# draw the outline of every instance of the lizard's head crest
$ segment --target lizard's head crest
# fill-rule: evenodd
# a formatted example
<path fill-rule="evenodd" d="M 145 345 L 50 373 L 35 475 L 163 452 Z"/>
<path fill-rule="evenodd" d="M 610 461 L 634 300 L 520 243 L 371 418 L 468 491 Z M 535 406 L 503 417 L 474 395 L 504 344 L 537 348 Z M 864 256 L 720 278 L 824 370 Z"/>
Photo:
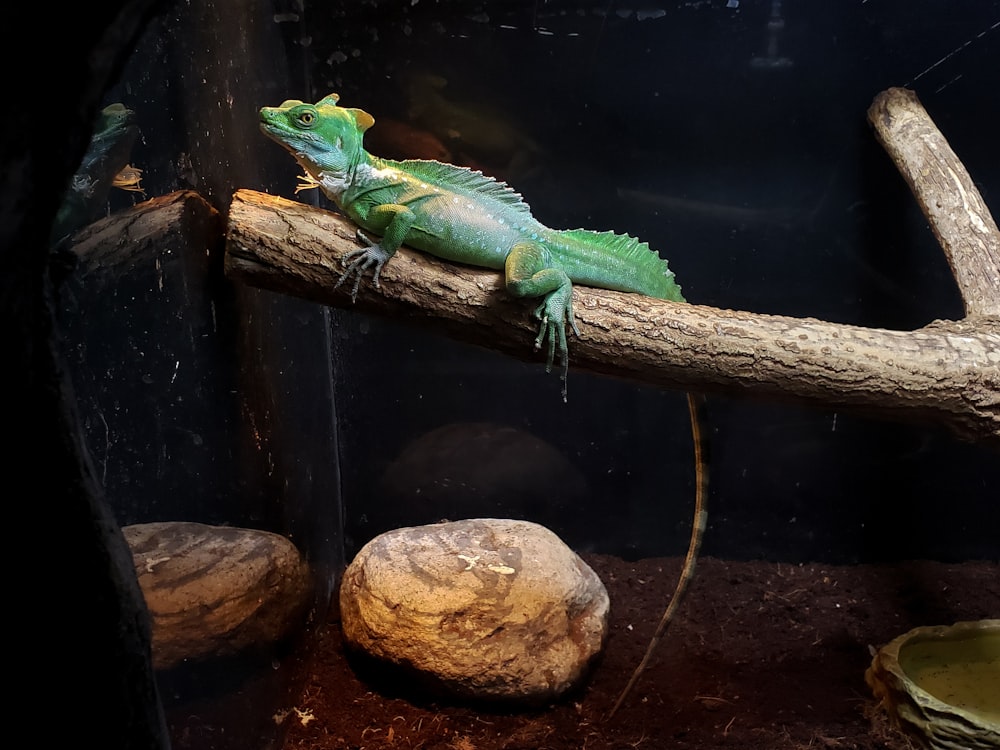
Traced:
<path fill-rule="evenodd" d="M 321 179 L 320 173 L 344 175 L 352 171 L 363 155 L 362 141 L 364 132 L 374 124 L 374 118 L 363 110 L 338 106 L 339 96 L 333 92 L 313 105 L 299 100 L 287 100 L 277 107 L 265 107 L 260 110 L 260 126 L 263 133 L 289 150 L 304 169 L 316 179 Z"/>
<path fill-rule="evenodd" d="M 373 116 L 363 110 L 355 108 L 348 108 L 338 107 L 340 112 L 347 113 L 352 117 L 358 130 L 362 133 L 371 127 L 375 121 Z M 331 93 L 319 101 L 315 107 L 337 107 L 340 97 L 335 93 Z"/>

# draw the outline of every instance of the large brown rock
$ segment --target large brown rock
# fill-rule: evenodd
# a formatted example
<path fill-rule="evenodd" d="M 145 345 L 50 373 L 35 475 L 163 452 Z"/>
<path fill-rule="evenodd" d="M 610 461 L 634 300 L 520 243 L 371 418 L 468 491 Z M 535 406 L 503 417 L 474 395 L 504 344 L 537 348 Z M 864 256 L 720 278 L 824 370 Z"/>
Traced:
<path fill-rule="evenodd" d="M 604 585 L 590 567 L 549 530 L 535 523 L 501 519 L 473 519 L 393 530 L 370 540 L 346 569 L 340 592 L 342 625 L 346 642 L 377 660 L 394 665 L 462 698 L 538 703 L 557 697 L 584 679 L 589 666 L 604 644 L 610 602 Z"/>
<path fill-rule="evenodd" d="M 162 522 L 127 526 L 122 529 L 133 554 L 137 576 L 153 621 L 152 653 L 155 668 L 170 668 L 182 662 L 236 654 L 248 648 L 276 643 L 302 622 L 311 596 L 312 585 L 309 568 L 294 545 L 283 536 L 259 530 L 213 526 L 188 522 Z"/>

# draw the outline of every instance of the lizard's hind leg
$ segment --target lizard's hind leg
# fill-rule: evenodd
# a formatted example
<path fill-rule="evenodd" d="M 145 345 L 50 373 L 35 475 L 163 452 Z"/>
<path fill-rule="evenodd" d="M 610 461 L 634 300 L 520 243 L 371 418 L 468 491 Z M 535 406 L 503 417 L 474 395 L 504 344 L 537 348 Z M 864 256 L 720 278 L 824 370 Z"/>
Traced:
<path fill-rule="evenodd" d="M 550 372 L 557 352 L 562 369 L 563 395 L 565 401 L 568 369 L 568 350 L 566 334 L 566 324 L 570 326 L 575 334 L 579 336 L 572 307 L 572 282 L 564 271 L 550 263 L 548 252 L 536 243 L 524 242 L 516 244 L 508 255 L 505 263 L 506 287 L 509 293 L 518 297 L 545 297 L 534 313 L 541 321 L 539 332 L 534 344 L 536 351 L 548 339 L 546 370 Z"/>

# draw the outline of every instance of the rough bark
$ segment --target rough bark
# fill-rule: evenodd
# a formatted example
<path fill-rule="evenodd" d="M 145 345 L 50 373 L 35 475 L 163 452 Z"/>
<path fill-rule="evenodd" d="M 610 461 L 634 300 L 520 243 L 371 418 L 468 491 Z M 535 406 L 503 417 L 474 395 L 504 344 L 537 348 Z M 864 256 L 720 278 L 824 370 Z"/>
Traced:
<path fill-rule="evenodd" d="M 1000 316 L 1000 231 L 967 170 L 921 105 L 914 92 L 901 88 L 893 88 L 878 94 L 867 114 L 877 136 L 910 187 L 946 255 L 963 298 L 967 316 Z"/>
<path fill-rule="evenodd" d="M 939 321 L 915 331 L 895 331 L 676 303 L 581 286 L 574 288 L 574 306 L 581 337 L 571 340 L 571 362 L 576 367 L 674 389 L 718 392 L 809 403 L 833 409 L 853 408 L 890 418 L 942 423 L 966 439 L 1000 445 L 1000 275 L 997 271 L 998 229 L 964 169 L 913 95 L 892 89 L 876 99 L 871 112 L 880 137 L 901 164 L 952 264 L 970 315 L 961 321 Z M 507 296 L 500 273 L 452 264 L 403 247 L 383 269 L 379 289 L 366 278 L 352 303 L 350 288 L 338 285 L 343 254 L 357 247 L 354 226 L 341 216 L 292 201 L 244 190 L 236 192 L 230 209 L 226 264 L 227 275 L 245 283 L 331 305 L 418 322 L 459 338 L 525 359 L 543 359 L 531 349 L 538 323 L 531 315 L 535 305 Z M 912 140 L 915 127 L 927 135 Z"/>
<path fill-rule="evenodd" d="M 80 264 L 78 274 L 88 274 L 100 269 L 109 269 L 120 274 L 133 265 L 156 255 L 151 248 L 162 247 L 181 247 L 210 238 L 218 240 L 222 220 L 213 207 L 198 193 L 188 190 L 181 190 L 161 196 L 157 196 L 91 224 L 81 230 L 73 237 L 72 252 Z"/>

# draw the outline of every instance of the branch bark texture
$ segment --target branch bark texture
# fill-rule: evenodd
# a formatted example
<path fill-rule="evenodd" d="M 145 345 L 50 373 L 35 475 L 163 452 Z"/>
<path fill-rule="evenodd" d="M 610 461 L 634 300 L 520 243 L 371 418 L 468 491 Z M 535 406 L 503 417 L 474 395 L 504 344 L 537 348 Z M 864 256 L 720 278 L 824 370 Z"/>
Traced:
<path fill-rule="evenodd" d="M 572 366 L 672 389 L 735 394 L 868 412 L 894 419 L 941 423 L 966 439 L 1000 445 L 1000 284 L 996 280 L 997 229 L 980 198 L 971 199 L 971 180 L 959 188 L 954 180 L 921 181 L 919 169 L 911 183 L 930 205 L 952 205 L 939 222 L 928 214 L 936 233 L 947 238 L 949 258 L 962 269 L 960 286 L 970 314 L 963 321 L 939 321 L 916 331 L 894 331 L 660 301 L 642 296 L 575 286 L 574 305 L 581 336 L 570 341 Z M 501 273 L 449 263 L 403 247 L 383 269 L 380 289 L 366 279 L 353 303 L 347 285 L 337 288 L 343 254 L 358 246 L 353 224 L 336 214 L 261 193 L 243 190 L 236 192 L 230 209 L 226 259 L 227 275 L 248 284 L 330 305 L 417 322 L 456 337 L 528 360 L 544 360 L 544 354 L 531 350 L 538 323 L 532 316 L 535 305 L 506 294 Z M 889 114 L 872 116 L 897 123 L 924 112 L 914 99 L 904 96 L 897 101 L 874 103 Z M 959 176 L 966 173 L 952 154 L 939 173 Z M 892 141 L 909 138 L 906 128 L 889 127 L 879 136 Z M 954 199 L 953 191 L 963 192 L 967 199 Z"/>
<path fill-rule="evenodd" d="M 945 253 L 964 301 L 967 315 L 1000 316 L 1000 231 L 970 175 L 911 90 L 900 88 L 893 88 L 878 94 L 869 110 L 868 117 L 879 140 L 907 182 Z"/>

